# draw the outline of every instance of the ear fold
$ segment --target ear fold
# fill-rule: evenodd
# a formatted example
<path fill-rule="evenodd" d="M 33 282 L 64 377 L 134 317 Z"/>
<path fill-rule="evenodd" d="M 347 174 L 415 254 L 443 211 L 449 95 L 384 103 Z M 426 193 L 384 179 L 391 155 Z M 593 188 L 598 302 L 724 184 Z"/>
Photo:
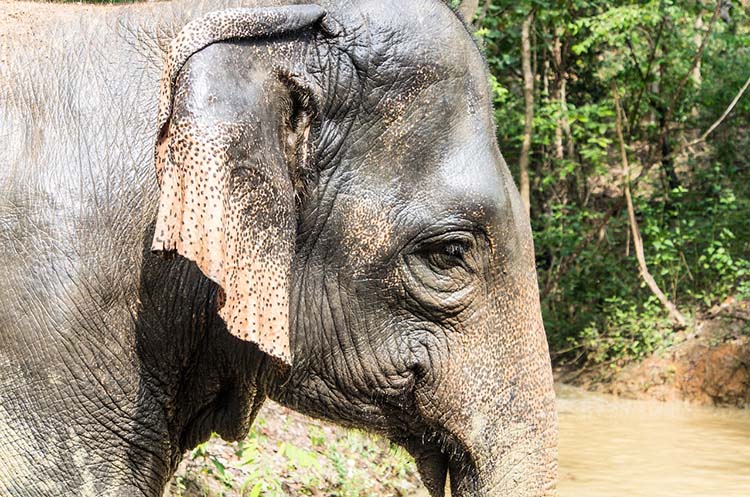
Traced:
<path fill-rule="evenodd" d="M 158 116 L 158 134 L 155 152 L 156 171 L 161 190 L 152 250 L 156 252 L 175 252 L 195 262 L 201 271 L 221 287 L 219 313 L 231 334 L 258 344 L 261 350 L 287 363 L 291 362 L 288 329 L 288 299 L 291 267 L 296 233 L 294 192 L 285 151 L 283 94 L 289 91 L 271 71 L 260 71 L 236 45 L 217 45 L 198 53 L 210 44 L 227 39 L 262 37 L 292 32 L 318 22 L 325 15 L 317 5 L 261 9 L 234 9 L 212 13 L 188 24 L 172 42 L 163 75 Z"/>
<path fill-rule="evenodd" d="M 212 12 L 185 25 L 170 44 L 162 76 L 157 125 L 160 139 L 172 111 L 172 96 L 175 80 L 186 61 L 195 53 L 213 43 L 233 39 L 256 39 L 274 36 L 301 30 L 323 20 L 325 12 L 320 6 L 311 4 L 272 8 L 238 8 Z"/>

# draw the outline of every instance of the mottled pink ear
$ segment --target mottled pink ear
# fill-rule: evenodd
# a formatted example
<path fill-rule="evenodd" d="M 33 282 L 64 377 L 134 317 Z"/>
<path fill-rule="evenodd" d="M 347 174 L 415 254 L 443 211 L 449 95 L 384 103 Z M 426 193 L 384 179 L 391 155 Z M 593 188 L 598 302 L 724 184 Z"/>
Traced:
<path fill-rule="evenodd" d="M 158 134 L 155 152 L 156 172 L 161 191 L 152 250 L 156 252 L 175 252 L 195 262 L 201 271 L 221 287 L 219 313 L 232 335 L 255 343 L 265 352 L 287 363 L 291 362 L 288 327 L 290 273 L 296 233 L 294 191 L 282 145 L 269 142 L 267 129 L 278 129 L 280 122 L 263 122 L 269 114 L 267 99 L 238 99 L 237 105 L 247 107 L 209 116 L 202 115 L 214 108 L 204 102 L 196 106 L 190 82 L 196 78 L 210 79 L 211 74 L 191 75 L 191 69 L 181 72 L 190 57 L 212 43 L 226 39 L 255 38 L 299 30 L 320 20 L 324 14 L 318 6 L 305 5 L 266 9 L 234 9 L 212 13 L 185 26 L 171 44 L 163 74 L 158 115 Z M 250 81 L 238 81 L 236 87 L 248 86 L 253 93 L 267 87 Z"/>

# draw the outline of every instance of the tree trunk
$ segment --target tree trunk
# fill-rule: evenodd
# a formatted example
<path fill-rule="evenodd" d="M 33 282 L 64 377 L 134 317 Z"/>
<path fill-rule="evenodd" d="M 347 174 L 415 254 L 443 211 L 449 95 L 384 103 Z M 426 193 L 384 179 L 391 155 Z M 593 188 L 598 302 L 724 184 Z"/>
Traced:
<path fill-rule="evenodd" d="M 570 124 L 568 117 L 567 92 L 567 72 L 563 71 L 561 74 L 560 91 L 560 101 L 562 114 L 561 124 L 566 137 L 567 149 L 567 158 L 570 162 L 575 160 L 575 143 L 572 134 Z"/>
<path fill-rule="evenodd" d="M 459 13 L 462 15 L 467 24 L 471 24 L 478 8 L 479 0 L 463 0 L 460 4 L 458 8 Z"/>
<path fill-rule="evenodd" d="M 616 131 L 620 145 L 620 149 L 623 172 L 623 187 L 626 203 L 630 228 L 634 249 L 639 266 L 640 274 L 652 292 L 667 310 L 674 323 L 683 328 L 686 326 L 686 320 L 677 308 L 666 296 L 661 290 L 649 271 L 646 263 L 642 240 L 635 215 L 630 187 L 630 174 L 628 158 L 622 128 L 622 111 L 615 83 L 613 82 L 612 87 L 616 110 Z"/>
<path fill-rule="evenodd" d="M 694 25 L 695 33 L 693 37 L 693 42 L 699 47 L 702 39 L 701 33 L 703 29 L 704 25 L 702 17 L 702 11 L 698 11 Z M 698 88 L 702 85 L 702 61 L 698 60 L 693 70 L 692 80 L 695 87 Z M 699 119 L 699 110 L 697 105 L 693 105 L 691 112 L 691 118 L 695 120 Z M 692 135 L 691 140 L 695 140 L 699 135 L 700 132 L 698 128 L 694 128 Z"/>
<path fill-rule="evenodd" d="M 525 19 L 522 25 L 522 68 L 524 85 L 523 90 L 525 107 L 524 131 L 519 163 L 519 178 L 521 198 L 527 213 L 530 213 L 530 191 L 529 168 L 529 159 L 531 147 L 533 130 L 534 102 L 534 79 L 531 66 L 531 49 L 530 32 L 534 17 L 533 9 Z"/>
<path fill-rule="evenodd" d="M 551 51 L 556 70 L 556 82 L 554 99 L 558 101 L 560 114 L 555 132 L 555 155 L 559 162 L 564 158 L 571 162 L 575 161 L 575 148 L 568 116 L 567 95 L 567 72 L 562 55 L 562 44 L 558 33 L 555 33 Z M 568 181 L 570 197 L 581 199 L 581 197 L 578 186 L 581 181 L 579 169 L 577 167 L 575 173 Z M 563 137 L 565 140 L 565 148 L 563 145 Z"/>
<path fill-rule="evenodd" d="M 704 26 L 702 16 L 702 12 L 698 12 L 694 25 L 695 33 L 693 37 L 693 41 L 698 48 L 701 45 L 702 39 L 702 33 Z M 694 83 L 696 87 L 700 86 L 702 82 L 701 60 L 698 59 L 693 70 L 692 77 Z"/>
<path fill-rule="evenodd" d="M 560 116 L 557 121 L 554 140 L 555 157 L 559 164 L 564 158 L 563 133 L 563 120 L 564 118 L 562 104 L 562 90 L 563 78 L 561 72 L 561 46 L 559 36 L 555 34 L 551 48 L 551 52 L 555 68 L 555 85 L 553 91 L 552 98 L 555 103 L 560 106 Z"/>

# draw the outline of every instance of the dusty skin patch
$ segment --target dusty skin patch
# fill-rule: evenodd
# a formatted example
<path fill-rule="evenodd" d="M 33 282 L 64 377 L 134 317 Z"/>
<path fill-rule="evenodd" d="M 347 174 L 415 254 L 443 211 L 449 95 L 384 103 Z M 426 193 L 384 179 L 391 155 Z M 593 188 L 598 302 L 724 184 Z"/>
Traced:
<path fill-rule="evenodd" d="M 31 481 L 33 476 L 32 471 L 33 463 L 25 456 L 34 450 L 30 442 L 32 434 L 21 424 L 10 422 L 10 416 L 0 404 L 0 431 L 4 436 L 0 443 L 0 452 L 3 456 L 0 460 L 0 495 L 10 494 L 10 488 L 14 481 Z M 13 482 L 8 477 L 6 480 L 7 475 L 13 475 Z"/>
<path fill-rule="evenodd" d="M 391 496 L 428 497 L 428 493 L 422 486 L 412 459 L 403 450 L 392 447 L 386 440 L 314 420 L 267 400 L 248 437 L 243 442 L 227 443 L 216 437 L 186 455 L 163 497 L 240 497 L 255 495 L 252 490 L 257 489 L 264 496 L 308 495 L 322 497 L 374 497 Z"/>
<path fill-rule="evenodd" d="M 674 345 L 666 350 L 658 352 L 639 363 L 628 365 L 620 369 L 600 368 L 586 372 L 571 380 L 571 373 L 561 373 L 558 379 L 592 390 L 635 399 L 652 399 L 664 401 L 685 401 L 702 405 L 750 407 L 750 301 L 738 301 L 730 298 L 697 318 L 694 328 L 679 334 Z"/>

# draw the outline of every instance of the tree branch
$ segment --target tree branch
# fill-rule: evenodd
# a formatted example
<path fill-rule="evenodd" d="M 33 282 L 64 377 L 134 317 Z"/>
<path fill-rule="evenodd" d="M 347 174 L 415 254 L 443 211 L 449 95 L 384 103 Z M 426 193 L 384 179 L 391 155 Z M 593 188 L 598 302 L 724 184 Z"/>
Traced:
<path fill-rule="evenodd" d="M 747 80 L 726 109 L 722 114 L 701 136 L 677 149 L 672 155 L 676 155 L 683 150 L 706 140 L 709 135 L 720 125 L 731 112 L 739 101 L 750 85 L 750 77 Z"/>
<path fill-rule="evenodd" d="M 687 149 L 706 140 L 710 134 L 714 132 L 729 115 L 750 86 L 750 78 L 748 78 L 742 87 L 738 92 L 719 118 L 699 137 L 678 147 L 666 157 L 662 158 L 663 159 L 674 158 Z M 648 164 L 634 180 L 632 184 L 636 185 L 640 180 L 657 162 L 653 161 Z"/>
<path fill-rule="evenodd" d="M 651 73 L 657 50 L 661 41 L 663 30 L 667 20 L 666 16 L 663 16 L 658 28 L 657 34 L 649 56 L 645 73 L 645 77 L 642 81 L 642 84 L 635 102 L 630 112 L 631 116 L 628 134 L 629 139 L 632 138 L 634 127 L 640 118 L 639 113 L 640 105 L 644 92 L 648 85 L 648 77 Z"/>
<path fill-rule="evenodd" d="M 479 0 L 464 0 L 459 4 L 458 10 L 467 24 L 471 25 L 475 15 L 478 8 Z"/>
<path fill-rule="evenodd" d="M 616 130 L 620 146 L 621 159 L 624 172 L 623 186 L 632 238 L 641 276 L 652 292 L 667 310 L 674 323 L 684 328 L 687 321 L 674 304 L 664 294 L 649 271 L 646 263 L 643 244 L 634 211 L 630 186 L 630 171 L 625 142 L 622 129 L 622 111 L 616 83 L 612 80 L 612 89 L 616 110 Z"/>
<path fill-rule="evenodd" d="M 701 59 L 705 48 L 715 26 L 716 20 L 718 19 L 722 4 L 722 0 L 717 0 L 715 8 L 707 29 L 702 39 L 699 47 L 693 58 L 690 67 L 678 85 L 668 106 L 663 121 L 665 124 L 662 128 L 659 135 L 657 145 L 654 149 L 660 152 L 668 131 L 670 121 L 674 113 L 678 101 L 687 83 L 693 75 L 694 70 Z M 644 170 L 650 169 L 651 165 L 655 160 L 649 160 L 647 166 Z M 652 159 L 656 157 L 652 154 Z"/>
<path fill-rule="evenodd" d="M 668 107 L 666 121 L 669 121 L 684 88 L 692 76 L 695 69 L 701 58 L 710 37 L 712 33 L 721 10 L 722 0 L 717 0 L 715 8 L 707 29 L 702 39 L 699 47 L 693 58 L 690 67 L 678 85 L 675 91 Z"/>

